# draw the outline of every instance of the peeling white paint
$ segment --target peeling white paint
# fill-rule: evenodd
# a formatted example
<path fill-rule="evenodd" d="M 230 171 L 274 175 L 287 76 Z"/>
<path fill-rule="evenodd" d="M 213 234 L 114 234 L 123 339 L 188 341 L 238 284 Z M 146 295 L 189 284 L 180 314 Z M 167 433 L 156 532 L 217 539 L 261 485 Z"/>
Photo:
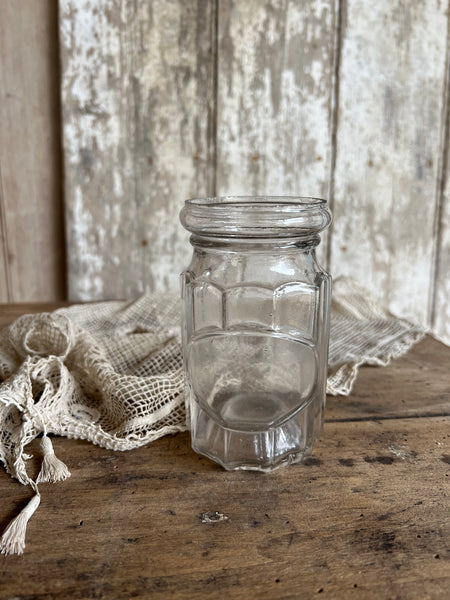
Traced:
<path fill-rule="evenodd" d="M 122 179 L 120 175 L 117 171 L 117 170 L 113 172 L 113 185 L 114 193 L 116 197 L 120 198 L 122 197 L 124 192 L 122 183 Z"/>
<path fill-rule="evenodd" d="M 415 455 L 412 453 L 407 445 L 391 445 L 390 447 L 389 445 L 389 450 L 394 457 L 399 459 L 402 460 L 411 460 L 415 458 Z"/>
<path fill-rule="evenodd" d="M 226 515 L 217 511 L 210 511 L 212 512 L 202 513 L 201 516 L 201 522 L 204 524 L 211 524 L 219 522 L 221 522 L 229 520 L 229 517 Z"/>
<path fill-rule="evenodd" d="M 334 2 L 314 1 L 307 3 L 288 2 L 282 6 L 276 3 L 251 1 L 239 3 L 222 2 L 223 20 L 219 20 L 219 56 L 227 57 L 219 62 L 219 83 L 217 149 L 218 159 L 217 185 L 219 194 L 247 194 L 327 196 L 331 154 L 331 114 Z M 319 247 L 322 263 L 326 253 L 324 244 Z"/>
<path fill-rule="evenodd" d="M 92 250 L 90 235 L 93 229 L 90 214 L 85 208 L 83 201 L 83 191 L 78 185 L 74 190 L 73 217 L 71 220 L 72 229 L 71 236 L 73 243 L 83 257 L 84 272 L 79 278 L 79 300 L 89 300 L 93 297 L 101 297 L 103 289 L 103 280 L 96 274 L 102 271 L 103 265 L 103 255 L 97 252 Z"/>
<path fill-rule="evenodd" d="M 433 271 L 433 244 L 437 174 L 436 170 L 441 109 L 442 85 L 445 64 L 447 19 L 444 6 L 437 7 L 434 0 L 412 3 L 395 0 L 372 4 L 369 12 L 358 2 L 348 2 L 346 24 L 343 33 L 340 72 L 339 121 L 336 152 L 334 229 L 331 253 L 331 270 L 334 275 L 346 275 L 355 277 L 396 314 L 408 315 L 414 320 L 426 325 L 429 317 L 429 295 Z M 423 157 L 432 157 L 432 161 L 424 161 Z"/>
<path fill-rule="evenodd" d="M 183 198 L 207 193 L 211 164 L 207 138 L 208 118 L 213 90 L 212 77 L 198 81 L 199 68 L 212 73 L 212 5 L 179 2 L 169 3 L 159 0 L 124 3 L 119 0 L 104 1 L 100 4 L 86 0 L 60 0 L 60 26 L 61 34 L 63 126 L 68 233 L 69 286 L 71 299 L 94 299 L 130 296 L 148 289 L 178 289 L 179 268 L 185 264 L 186 237 L 177 221 Z"/>

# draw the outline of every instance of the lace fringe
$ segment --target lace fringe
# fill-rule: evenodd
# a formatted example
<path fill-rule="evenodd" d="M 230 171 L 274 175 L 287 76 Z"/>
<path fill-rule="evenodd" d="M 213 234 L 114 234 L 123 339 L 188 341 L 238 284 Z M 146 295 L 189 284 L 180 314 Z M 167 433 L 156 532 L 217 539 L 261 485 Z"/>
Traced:
<path fill-rule="evenodd" d="M 50 439 L 47 435 L 44 435 L 41 440 L 41 448 L 43 452 L 43 459 L 40 472 L 36 481 L 38 483 L 63 481 L 72 475 L 66 465 L 59 459 L 55 455 L 52 443 Z"/>
<path fill-rule="evenodd" d="M 38 507 L 40 503 L 40 495 L 36 488 L 36 494 L 21 511 L 11 522 L 3 534 L 0 543 L 0 552 L 5 555 L 14 554 L 22 554 L 25 547 L 25 539 L 27 523 Z"/>
<path fill-rule="evenodd" d="M 30 484 L 36 492 L 35 495 L 15 518 L 10 523 L 4 532 L 0 541 L 0 553 L 7 555 L 14 554 L 22 554 L 24 550 L 27 525 L 29 520 L 37 509 L 40 503 L 40 495 L 37 485 L 38 483 L 62 481 L 71 476 L 70 472 L 65 464 L 55 456 L 52 443 L 48 435 L 43 435 L 41 442 L 41 446 L 43 453 L 43 458 L 40 472 L 35 484 L 31 479 Z"/>

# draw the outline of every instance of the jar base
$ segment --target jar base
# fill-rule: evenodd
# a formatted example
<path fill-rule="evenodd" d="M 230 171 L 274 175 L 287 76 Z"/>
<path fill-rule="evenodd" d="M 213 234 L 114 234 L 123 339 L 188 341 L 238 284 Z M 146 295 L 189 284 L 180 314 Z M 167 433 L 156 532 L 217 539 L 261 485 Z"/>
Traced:
<path fill-rule="evenodd" d="M 283 459 L 273 464 L 265 466 L 264 464 L 239 462 L 236 464 L 230 463 L 226 463 L 219 459 L 217 456 L 213 455 L 207 451 L 192 445 L 194 451 L 217 463 L 228 471 L 254 471 L 268 473 L 276 470 L 282 467 L 302 462 L 302 460 L 311 455 L 312 449 L 308 449 L 303 452 L 289 454 Z"/>
<path fill-rule="evenodd" d="M 301 462 L 305 458 L 311 454 L 313 446 L 320 434 L 322 426 L 324 402 L 316 398 L 279 426 L 264 430 L 250 431 L 238 430 L 226 427 L 216 421 L 196 402 L 191 405 L 191 433 L 192 447 L 194 451 L 209 458 L 218 463 L 227 470 L 245 470 L 265 472 L 271 472 L 281 467 Z"/>

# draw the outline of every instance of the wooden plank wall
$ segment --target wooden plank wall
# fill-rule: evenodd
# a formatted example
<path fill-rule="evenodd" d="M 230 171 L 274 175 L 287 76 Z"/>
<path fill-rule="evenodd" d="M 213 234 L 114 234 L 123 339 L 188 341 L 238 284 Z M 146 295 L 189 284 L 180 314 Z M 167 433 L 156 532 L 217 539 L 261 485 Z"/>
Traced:
<path fill-rule="evenodd" d="M 396 313 L 408 315 L 450 340 L 450 315 L 447 301 L 450 291 L 450 237 L 448 125 L 448 2 L 443 0 L 385 0 L 375 3 L 364 0 L 312 0 L 306 3 L 284 0 L 147 1 L 141 0 L 60 0 L 60 19 L 66 216 L 70 298 L 83 300 L 129 296 L 150 289 L 176 289 L 178 273 L 186 263 L 189 247 L 176 217 L 185 197 L 208 194 L 291 194 L 328 196 L 335 216 L 334 227 L 322 246 L 321 257 L 334 275 L 353 275 Z"/>
<path fill-rule="evenodd" d="M 185 196 L 212 193 L 214 121 L 214 3 L 207 0 L 186 2 L 158 0 L 137 2 L 114 0 L 95 3 L 88 0 L 60 0 L 60 38 L 63 73 L 62 87 L 65 164 L 65 190 L 70 299 L 88 299 L 126 297 L 154 289 L 174 289 L 178 284 L 180 267 L 187 259 L 187 238 L 178 222 L 180 203 Z"/>
<path fill-rule="evenodd" d="M 332 156 L 333 107 L 333 82 L 335 55 L 336 12 L 334 0 L 315 0 L 306 3 L 272 0 L 241 2 L 221 0 L 219 4 L 218 23 L 217 161 L 217 195 L 238 194 L 301 195 L 328 197 Z M 326 240 L 319 248 L 322 260 L 326 258 Z"/>
<path fill-rule="evenodd" d="M 22 0 L 18 2 L 11 0 L 0 0 L 0 302 L 60 300 L 65 297 L 63 217 L 61 178 L 59 76 L 57 0 Z"/>
<path fill-rule="evenodd" d="M 445 5 L 434 0 L 406 3 L 400 0 L 372 4 L 370 11 L 364 10 L 363 2 L 350 1 L 343 5 L 339 78 L 339 120 L 336 137 L 336 155 L 334 212 L 335 220 L 331 252 L 333 272 L 356 276 L 396 313 L 409 315 L 417 321 L 426 323 L 429 316 L 429 295 L 433 285 L 434 265 L 434 227 L 438 201 L 437 194 L 439 147 L 443 110 L 443 86 L 445 71 L 447 16 Z"/>

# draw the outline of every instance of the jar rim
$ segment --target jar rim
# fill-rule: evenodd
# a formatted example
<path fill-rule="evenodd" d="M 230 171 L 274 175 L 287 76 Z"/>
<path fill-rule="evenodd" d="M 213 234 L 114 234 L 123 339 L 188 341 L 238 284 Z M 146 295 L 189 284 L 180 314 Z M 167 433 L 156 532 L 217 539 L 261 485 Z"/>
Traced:
<path fill-rule="evenodd" d="M 331 221 L 331 214 L 327 207 L 327 203 L 325 199 L 313 197 L 291 196 L 220 196 L 218 197 L 191 198 L 185 201 L 185 205 L 180 214 L 180 219 L 183 226 L 195 235 L 200 236 L 247 238 L 298 237 L 303 238 L 313 237 L 328 227 Z"/>
<path fill-rule="evenodd" d="M 326 200 L 318 197 L 298 196 L 251 196 L 245 195 L 239 196 L 227 195 L 229 196 L 205 197 L 195 197 L 185 200 L 185 205 L 200 206 L 227 206 L 225 207 L 250 205 L 285 206 L 303 208 L 322 206 L 327 204 Z"/>

